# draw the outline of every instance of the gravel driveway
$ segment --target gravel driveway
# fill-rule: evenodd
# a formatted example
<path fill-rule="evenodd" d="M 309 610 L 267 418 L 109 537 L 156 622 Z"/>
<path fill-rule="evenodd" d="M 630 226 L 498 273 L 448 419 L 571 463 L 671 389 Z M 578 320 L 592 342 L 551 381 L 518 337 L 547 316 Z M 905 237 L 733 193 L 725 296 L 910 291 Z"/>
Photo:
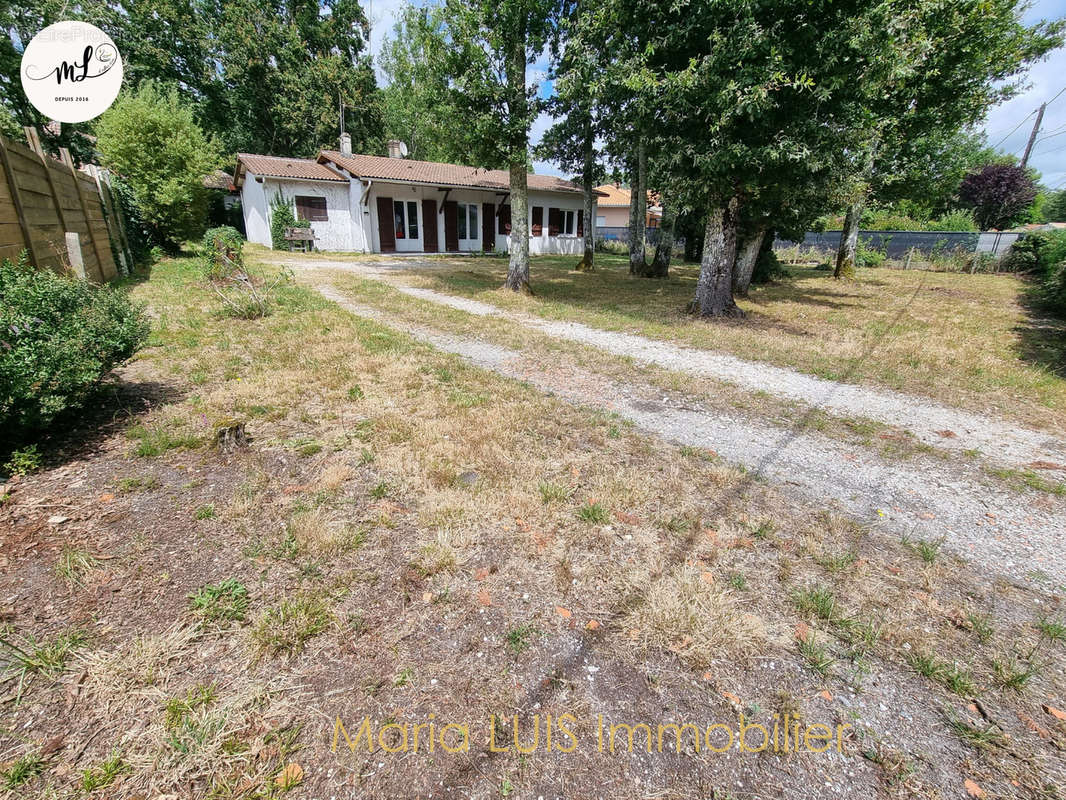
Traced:
<path fill-rule="evenodd" d="M 885 460 L 866 448 L 857 448 L 816 433 L 780 427 L 700 407 L 688 398 L 664 396 L 661 389 L 638 383 L 622 384 L 584 369 L 545 369 L 521 353 L 470 337 L 459 337 L 404 322 L 383 311 L 354 303 L 330 285 L 317 285 L 322 295 L 354 313 L 405 331 L 443 351 L 457 354 L 478 366 L 521 380 L 573 402 L 603 408 L 624 417 L 646 432 L 680 444 L 712 449 L 729 461 L 743 465 L 813 503 L 832 506 L 888 534 L 931 540 L 944 539 L 946 548 L 1021 580 L 1041 572 L 1057 582 L 1066 582 L 1066 502 L 1032 492 L 1018 493 L 988 479 L 977 466 L 958 459 L 918 457 L 902 462 Z M 478 314 L 497 314 L 563 338 L 588 342 L 656 363 L 665 357 L 672 369 L 692 370 L 692 356 L 714 365 L 718 355 L 666 345 L 626 334 L 609 334 L 572 323 L 553 323 L 500 312 L 494 307 L 425 290 L 398 286 L 403 292 Z M 974 425 L 974 440 L 996 442 L 987 421 L 984 428 L 965 413 L 936 406 L 934 418 L 953 425 L 960 440 L 968 430 L 960 420 Z M 775 370 L 775 382 L 787 379 L 801 387 L 803 379 L 834 396 L 862 397 L 868 390 L 820 381 L 786 370 Z M 1010 428 L 1007 451 L 1017 457 L 1024 447 L 1041 447 L 1040 435 Z M 899 396 L 917 408 L 925 408 L 920 400 Z M 725 357 L 745 367 L 773 369 Z M 887 401 L 893 396 L 872 391 Z M 1036 452 L 1062 452 L 1044 447 Z"/>

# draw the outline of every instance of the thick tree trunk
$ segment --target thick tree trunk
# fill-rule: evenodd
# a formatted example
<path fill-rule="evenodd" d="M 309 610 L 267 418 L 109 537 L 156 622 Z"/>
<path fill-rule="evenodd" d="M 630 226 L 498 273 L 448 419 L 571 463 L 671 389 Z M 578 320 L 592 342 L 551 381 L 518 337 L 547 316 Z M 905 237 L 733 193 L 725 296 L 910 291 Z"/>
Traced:
<path fill-rule="evenodd" d="M 509 143 L 511 152 L 509 176 L 511 213 L 511 227 L 508 274 L 503 287 L 513 291 L 531 294 L 530 282 L 528 199 L 528 181 L 526 165 L 528 142 L 528 129 L 522 129 Z M 526 62 L 525 36 L 514 42 L 508 55 L 506 69 L 512 115 L 525 119 L 527 101 L 525 79 Z"/>
<path fill-rule="evenodd" d="M 583 258 L 574 268 L 579 271 L 590 272 L 594 271 L 594 227 L 595 223 L 593 205 L 594 198 L 593 191 L 594 143 L 591 119 L 587 123 L 584 145 L 584 160 L 582 177 L 583 181 L 584 204 L 583 215 Z"/>
<path fill-rule="evenodd" d="M 635 168 L 631 183 L 630 226 L 629 234 L 630 274 L 643 274 L 645 267 L 645 232 L 647 212 L 647 158 L 645 145 L 642 140 L 637 143 Z"/>
<path fill-rule="evenodd" d="M 701 268 L 694 299 L 689 307 L 690 311 L 702 317 L 743 317 L 743 313 L 735 304 L 732 291 L 732 272 L 736 254 L 738 198 L 734 195 L 726 204 L 716 203 L 709 214 L 705 229 Z"/>
<path fill-rule="evenodd" d="M 840 240 L 834 273 L 834 278 L 852 278 L 855 274 L 857 249 L 860 221 L 863 205 L 857 201 L 848 205 Z"/>
<path fill-rule="evenodd" d="M 530 260 L 528 225 L 528 194 L 526 165 L 524 163 L 510 165 L 510 184 L 511 226 L 508 276 L 503 287 L 518 292 L 531 293 L 529 282 L 530 278 Z"/>
<path fill-rule="evenodd" d="M 736 260 L 733 273 L 733 290 L 735 294 L 747 295 L 755 265 L 768 229 L 764 226 L 754 230 L 741 241 L 737 249 Z"/>
<path fill-rule="evenodd" d="M 672 258 L 675 232 L 676 216 L 673 205 L 668 199 L 664 192 L 662 202 L 662 217 L 659 232 L 659 237 L 650 268 L 644 273 L 649 277 L 666 279 L 669 275 L 669 269 Z"/>

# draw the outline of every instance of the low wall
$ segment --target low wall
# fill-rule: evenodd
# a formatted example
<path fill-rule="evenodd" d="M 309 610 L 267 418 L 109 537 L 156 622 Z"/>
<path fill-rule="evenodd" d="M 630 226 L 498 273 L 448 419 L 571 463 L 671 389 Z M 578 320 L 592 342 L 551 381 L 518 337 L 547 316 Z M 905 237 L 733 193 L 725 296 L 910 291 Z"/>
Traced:
<path fill-rule="evenodd" d="M 860 231 L 859 236 L 873 248 L 884 252 L 892 259 L 904 258 L 910 249 L 927 254 L 960 250 L 967 252 L 986 252 L 998 255 L 1004 254 L 1022 234 L 1002 232 L 879 231 Z M 839 247 L 841 231 L 827 231 L 822 233 L 808 232 L 800 244 L 821 250 L 835 252 Z M 778 240 L 774 246 L 787 247 L 798 243 Z"/>

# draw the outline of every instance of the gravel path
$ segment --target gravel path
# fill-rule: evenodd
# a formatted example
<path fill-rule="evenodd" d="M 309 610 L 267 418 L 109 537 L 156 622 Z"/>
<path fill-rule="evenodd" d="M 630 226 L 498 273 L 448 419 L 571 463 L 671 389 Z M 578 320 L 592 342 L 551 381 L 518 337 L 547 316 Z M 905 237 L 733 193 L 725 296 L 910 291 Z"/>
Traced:
<path fill-rule="evenodd" d="M 941 405 L 928 399 L 885 390 L 827 380 L 785 368 L 741 359 L 727 354 L 683 346 L 626 333 L 604 330 L 573 322 L 543 320 L 531 315 L 504 310 L 491 304 L 397 283 L 389 274 L 411 269 L 453 268 L 455 264 L 429 259 L 408 258 L 367 262 L 333 261 L 285 261 L 290 267 L 340 269 L 384 280 L 404 294 L 480 316 L 497 316 L 557 338 L 593 346 L 616 355 L 631 357 L 639 363 L 651 364 L 671 370 L 723 380 L 748 389 L 765 392 L 840 416 L 865 418 L 906 430 L 924 443 L 959 452 L 978 450 L 986 460 L 1016 468 L 1035 462 L 1066 463 L 1066 441 L 1001 420 Z"/>
<path fill-rule="evenodd" d="M 819 505 L 830 505 L 886 532 L 926 539 L 945 537 L 947 548 L 1021 580 L 1037 569 L 1059 582 L 1066 579 L 1066 503 L 1032 494 L 1020 495 L 990 482 L 973 466 L 928 457 L 911 459 L 904 463 L 884 461 L 865 448 L 855 448 L 816 433 L 788 429 L 692 405 L 690 400 L 663 396 L 662 390 L 636 383 L 621 384 L 599 375 L 563 366 L 549 371 L 524 354 L 468 337 L 459 337 L 403 322 L 379 310 L 352 302 L 332 286 L 317 286 L 320 293 L 351 312 L 403 330 L 441 350 L 459 355 L 476 365 L 525 382 L 575 403 L 603 408 L 628 419 L 644 431 L 676 443 L 712 449 L 731 462 L 740 464 Z"/>

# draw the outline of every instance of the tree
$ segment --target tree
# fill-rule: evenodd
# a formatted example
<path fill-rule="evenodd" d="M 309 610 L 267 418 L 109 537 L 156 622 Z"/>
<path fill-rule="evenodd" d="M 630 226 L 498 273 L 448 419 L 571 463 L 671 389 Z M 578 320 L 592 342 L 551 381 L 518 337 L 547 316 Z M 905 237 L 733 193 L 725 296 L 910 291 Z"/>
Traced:
<path fill-rule="evenodd" d="M 1027 211 L 1037 194 L 1036 185 L 1026 169 L 1017 166 L 1001 165 L 987 165 L 983 169 L 971 173 L 962 181 L 959 191 L 961 202 L 973 210 L 975 221 L 982 230 L 1002 229 L 1010 227 L 1025 217 Z"/>
<path fill-rule="evenodd" d="M 452 45 L 449 54 L 449 67 L 453 80 L 453 97 L 471 137 L 479 165 L 506 163 L 508 168 L 512 222 L 508 273 L 504 287 L 517 292 L 529 292 L 529 235 L 528 206 L 529 130 L 541 107 L 536 86 L 527 86 L 526 67 L 535 61 L 545 47 L 558 11 L 555 0 L 447 0 L 445 5 Z"/>
<path fill-rule="evenodd" d="M 215 139 L 205 134 L 195 120 L 192 110 L 183 102 L 175 88 L 164 90 L 146 81 L 137 91 L 122 93 L 115 104 L 97 121 L 98 145 L 102 163 L 122 177 L 129 186 L 144 219 L 162 241 L 174 245 L 201 232 L 205 224 L 209 192 L 203 185 L 203 177 L 221 164 L 220 150 Z"/>
<path fill-rule="evenodd" d="M 210 109 L 209 116 L 229 150 L 244 150 L 278 155 L 313 156 L 321 145 L 335 143 L 339 134 L 339 106 L 342 101 L 348 111 L 343 122 L 357 152 L 384 152 L 382 114 L 371 60 L 365 52 L 369 23 L 357 0 L 230 0 L 219 4 L 211 23 L 217 43 L 217 69 L 221 83 L 219 107 Z"/>
<path fill-rule="evenodd" d="M 553 71 L 555 95 L 549 102 L 548 110 L 560 119 L 544 134 L 537 150 L 542 157 L 554 159 L 562 169 L 579 175 L 584 197 L 583 257 L 574 268 L 580 271 L 594 271 L 594 186 L 605 174 L 599 162 L 595 139 L 600 127 L 599 106 L 593 86 L 595 77 L 601 66 L 602 51 L 590 37 L 590 29 L 584 21 L 593 8 L 588 4 L 579 2 L 574 5 L 560 27 L 558 41 L 562 41 L 562 53 L 556 56 L 557 63 Z"/>
<path fill-rule="evenodd" d="M 1066 189 L 1050 193 L 1044 207 L 1044 214 L 1048 222 L 1066 222 Z"/>
<path fill-rule="evenodd" d="M 878 27 L 891 33 L 891 49 L 872 55 L 884 68 L 876 70 L 858 87 L 866 92 L 858 98 L 865 113 L 861 131 L 866 142 L 860 153 L 856 151 L 854 175 L 834 276 L 846 277 L 854 273 L 859 221 L 876 174 L 889 183 L 899 164 L 911 162 L 915 145 L 922 146 L 932 137 L 948 137 L 979 122 L 991 106 L 1013 95 L 1020 89 L 1019 75 L 1027 65 L 1061 44 L 1062 24 L 1041 22 L 1029 28 L 1021 23 L 1021 0 L 992 0 L 979 4 L 961 0 L 898 0 L 881 6 L 888 13 Z"/>
<path fill-rule="evenodd" d="M 385 84 L 381 92 L 386 137 L 406 142 L 411 159 L 465 164 L 475 162 L 465 126 L 450 89 L 447 56 L 449 46 L 447 20 L 443 6 L 416 7 L 408 5 L 403 7 L 391 37 L 385 41 L 378 62 L 385 77 Z"/>

